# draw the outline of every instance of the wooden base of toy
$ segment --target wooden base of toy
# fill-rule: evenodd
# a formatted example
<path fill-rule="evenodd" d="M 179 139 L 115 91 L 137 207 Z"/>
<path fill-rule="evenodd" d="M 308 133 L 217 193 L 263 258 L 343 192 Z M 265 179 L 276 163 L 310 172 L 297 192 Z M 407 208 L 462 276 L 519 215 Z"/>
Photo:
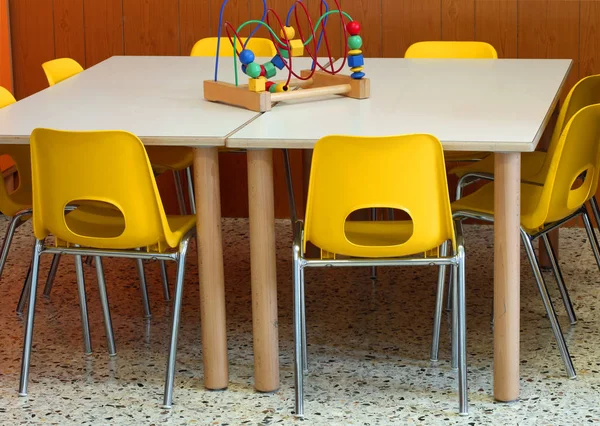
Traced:
<path fill-rule="evenodd" d="M 290 91 L 273 93 L 267 92 L 253 92 L 249 90 L 247 85 L 235 85 L 228 83 L 211 80 L 204 81 L 204 96 L 207 100 L 240 107 L 259 112 L 269 111 L 276 102 L 301 99 L 309 99 L 331 95 L 339 95 L 357 99 L 365 99 L 369 97 L 370 91 L 370 79 L 364 78 L 359 80 L 353 79 L 349 76 L 333 75 L 318 71 L 314 73 L 310 80 L 290 80 Z M 311 71 L 305 70 L 300 73 L 304 77 L 310 76 Z M 295 88 L 300 88 L 303 90 L 291 90 Z"/>

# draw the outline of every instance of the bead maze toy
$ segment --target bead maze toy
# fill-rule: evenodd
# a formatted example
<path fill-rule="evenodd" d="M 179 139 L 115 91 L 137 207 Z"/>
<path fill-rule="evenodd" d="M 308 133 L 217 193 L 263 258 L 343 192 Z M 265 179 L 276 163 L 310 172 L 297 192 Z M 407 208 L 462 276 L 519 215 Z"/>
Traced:
<path fill-rule="evenodd" d="M 296 0 L 289 10 L 284 24 L 275 11 L 267 7 L 266 0 L 263 0 L 263 14 L 261 20 L 250 20 L 242 23 L 236 30 L 230 22 L 223 23 L 223 13 L 228 0 L 224 0 L 221 6 L 214 79 L 204 81 L 204 96 L 207 100 L 241 107 L 258 112 L 269 111 L 275 102 L 299 99 L 309 99 L 329 95 L 339 95 L 357 99 L 369 98 L 370 83 L 364 72 L 364 58 L 362 52 L 361 25 L 340 8 L 339 0 L 333 0 L 337 9 L 330 10 L 326 0 L 320 0 L 320 11 L 321 15 L 314 26 L 305 3 L 301 0 Z M 329 15 L 339 14 L 344 43 L 348 48 L 344 54 L 342 64 L 335 69 L 327 34 L 327 24 Z M 222 28 L 225 28 L 233 49 L 235 84 L 218 81 L 219 57 Z M 268 62 L 261 65 L 256 62 L 255 54 L 247 46 L 252 37 L 260 27 L 266 28 L 277 51 L 276 55 Z M 301 71 L 300 75 L 293 71 L 292 66 L 294 57 L 302 56 L 305 52 L 313 60 L 311 69 Z M 302 31 L 298 10 L 305 13 L 311 34 L 306 38 Z M 325 64 L 320 64 L 317 55 L 323 41 L 326 48 L 329 62 Z M 243 44 L 238 33 L 248 25 L 256 25 Z M 241 64 L 241 71 L 249 77 L 248 84 L 238 84 L 238 59 Z M 279 81 L 272 81 L 278 70 L 288 70 L 287 79 Z M 280 28 L 279 38 L 269 23 L 269 17 L 274 18 Z M 347 62 L 352 72 L 350 76 L 339 75 Z M 290 23 L 294 14 L 299 39 L 296 37 L 296 30 Z M 316 34 L 320 26 L 318 41 Z"/>

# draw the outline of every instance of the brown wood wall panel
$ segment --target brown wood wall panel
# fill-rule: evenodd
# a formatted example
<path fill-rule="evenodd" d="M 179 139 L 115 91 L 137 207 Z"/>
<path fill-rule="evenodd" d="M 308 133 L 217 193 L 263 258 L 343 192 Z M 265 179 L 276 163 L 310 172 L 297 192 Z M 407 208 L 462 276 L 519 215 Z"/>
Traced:
<path fill-rule="evenodd" d="M 52 0 L 10 0 L 10 16 L 13 68 L 15 95 L 17 99 L 21 99 L 47 87 L 48 83 L 41 67 L 41 63 L 55 58 L 53 12 L 53 5 Z"/>
<path fill-rule="evenodd" d="M 475 9 L 475 34 L 476 40 L 488 42 L 493 45 L 496 49 L 500 58 L 517 58 L 517 0 L 476 0 Z"/>
<path fill-rule="evenodd" d="M 124 53 L 123 32 L 123 0 L 84 0 L 84 19 L 85 37 L 86 67 L 92 66 L 114 55 L 121 55 Z"/>
<path fill-rule="evenodd" d="M 579 50 L 580 60 L 580 77 L 596 74 L 600 74 L 600 2 L 596 1 L 582 1 L 580 11 L 580 46 Z"/>
<path fill-rule="evenodd" d="M 124 36 L 124 54 L 129 55 L 179 55 L 180 51 L 179 32 L 179 0 L 123 0 Z"/>
<path fill-rule="evenodd" d="M 578 1 L 568 0 L 520 0 L 518 11 L 518 58 L 556 58 L 561 59 L 568 58 L 574 61 L 564 93 L 577 81 L 579 74 L 579 30 L 580 6 Z"/>
<path fill-rule="evenodd" d="M 442 39 L 454 41 L 467 41 L 475 39 L 475 0 L 442 0 Z"/>
<path fill-rule="evenodd" d="M 440 40 L 442 36 L 441 31 L 441 0 L 382 0 L 382 56 L 387 57 L 402 57 L 409 46 L 417 41 Z"/>
<path fill-rule="evenodd" d="M 210 0 L 180 0 L 179 7 L 180 35 L 180 51 L 181 55 L 189 55 L 194 44 L 201 39 L 212 35 L 211 29 L 211 25 L 218 26 L 210 21 Z"/>
<path fill-rule="evenodd" d="M 86 68 L 85 42 L 84 23 L 84 4 L 83 0 L 54 0 L 53 4 L 54 8 L 53 19 L 54 17 L 54 30 L 55 34 L 54 41 L 56 58 L 68 57 L 74 59 Z"/>

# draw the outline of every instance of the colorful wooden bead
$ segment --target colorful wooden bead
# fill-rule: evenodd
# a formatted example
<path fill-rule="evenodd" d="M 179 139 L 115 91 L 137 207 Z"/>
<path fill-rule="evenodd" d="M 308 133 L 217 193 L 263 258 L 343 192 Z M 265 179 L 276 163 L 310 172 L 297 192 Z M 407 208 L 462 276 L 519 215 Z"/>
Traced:
<path fill-rule="evenodd" d="M 363 66 L 364 64 L 364 58 L 362 54 L 358 55 L 348 56 L 348 64 L 351 68 Z"/>
<path fill-rule="evenodd" d="M 302 56 L 304 53 L 304 45 L 301 39 L 294 39 L 294 40 L 290 40 L 291 51 L 291 55 L 294 57 Z"/>
<path fill-rule="evenodd" d="M 275 76 L 277 72 L 277 70 L 275 66 L 272 62 L 268 62 L 264 64 L 263 67 L 265 71 L 265 76 L 268 80 L 269 79 Z"/>
<path fill-rule="evenodd" d="M 247 49 L 243 49 L 239 54 L 239 59 L 241 63 L 247 65 L 253 62 L 255 58 L 254 54 L 251 50 Z"/>
<path fill-rule="evenodd" d="M 277 83 L 275 87 L 275 92 L 287 92 L 289 89 L 289 87 L 284 84 L 286 83 Z"/>
<path fill-rule="evenodd" d="M 266 84 L 267 80 L 263 77 L 258 77 L 260 78 L 253 78 L 249 79 L 249 81 L 248 86 L 250 91 L 257 92 L 264 92 L 266 89 Z"/>
<path fill-rule="evenodd" d="M 356 49 L 360 49 L 362 46 L 362 38 L 358 35 L 352 35 L 352 36 L 348 38 L 348 46 L 351 50 Z"/>
<path fill-rule="evenodd" d="M 270 91 L 273 91 L 274 92 L 276 84 L 275 83 L 271 81 L 267 81 L 266 84 L 266 91 L 272 92 Z"/>
<path fill-rule="evenodd" d="M 361 27 L 359 22 L 355 21 L 350 21 L 346 26 L 347 31 L 352 35 L 357 35 L 360 33 Z"/>
<path fill-rule="evenodd" d="M 295 29 L 292 27 L 284 26 L 280 31 L 280 37 L 285 40 L 285 39 L 290 40 L 294 39 L 295 35 Z"/>
<path fill-rule="evenodd" d="M 283 48 L 280 50 L 280 54 L 283 58 L 288 59 L 289 57 L 289 50 L 288 52 L 287 48 Z"/>
<path fill-rule="evenodd" d="M 268 89 L 270 93 L 276 93 L 277 89 L 277 84 L 273 83 L 274 84 L 270 85 Z"/>
<path fill-rule="evenodd" d="M 260 74 L 261 77 L 266 77 L 266 71 L 263 65 L 261 65 L 260 68 L 261 69 Z"/>
<path fill-rule="evenodd" d="M 363 72 L 356 72 L 351 74 L 351 78 L 356 79 L 362 79 L 365 75 L 365 73 Z"/>
<path fill-rule="evenodd" d="M 348 51 L 348 55 L 357 55 L 362 54 L 362 50 L 358 49 L 353 49 L 355 50 L 350 50 Z"/>
<path fill-rule="evenodd" d="M 254 62 L 252 62 L 247 65 L 246 66 L 246 71 L 245 71 L 248 76 L 252 78 L 256 78 L 260 76 L 261 72 L 261 67 L 258 63 Z"/>
<path fill-rule="evenodd" d="M 351 71 L 354 72 L 359 72 L 363 70 L 365 68 L 362 66 L 358 66 L 360 67 L 355 67 L 351 68 Z"/>
<path fill-rule="evenodd" d="M 277 69 L 282 70 L 285 66 L 285 64 L 282 58 L 278 53 L 277 55 L 272 58 L 271 62 Z"/>

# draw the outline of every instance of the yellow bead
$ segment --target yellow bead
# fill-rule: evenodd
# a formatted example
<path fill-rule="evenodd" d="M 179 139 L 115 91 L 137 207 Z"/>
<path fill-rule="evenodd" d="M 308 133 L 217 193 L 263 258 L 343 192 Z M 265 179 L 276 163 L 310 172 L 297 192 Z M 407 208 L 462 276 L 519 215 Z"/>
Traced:
<path fill-rule="evenodd" d="M 286 39 L 290 40 L 294 39 L 295 35 L 295 30 L 294 28 L 290 26 L 291 27 L 284 26 L 284 28 L 280 30 L 280 37 L 285 40 Z"/>
<path fill-rule="evenodd" d="M 290 40 L 291 52 L 291 56 L 296 57 L 302 56 L 304 52 L 304 46 L 302 40 L 298 39 L 294 39 L 296 40 Z"/>
<path fill-rule="evenodd" d="M 362 54 L 362 50 L 358 49 L 353 49 L 355 50 L 349 50 L 348 53 L 350 55 L 357 55 Z"/>
<path fill-rule="evenodd" d="M 355 67 L 351 68 L 351 71 L 354 72 L 359 72 L 363 70 L 365 68 L 362 66 L 358 66 L 360 67 Z"/>
<path fill-rule="evenodd" d="M 248 82 L 249 89 L 250 91 L 257 92 L 264 92 L 266 89 L 266 83 L 267 79 L 263 77 L 258 77 L 260 78 L 253 78 L 249 79 L 249 84 Z"/>
<path fill-rule="evenodd" d="M 285 92 L 289 90 L 289 87 L 284 84 L 286 83 L 280 83 L 276 85 L 275 92 Z"/>

